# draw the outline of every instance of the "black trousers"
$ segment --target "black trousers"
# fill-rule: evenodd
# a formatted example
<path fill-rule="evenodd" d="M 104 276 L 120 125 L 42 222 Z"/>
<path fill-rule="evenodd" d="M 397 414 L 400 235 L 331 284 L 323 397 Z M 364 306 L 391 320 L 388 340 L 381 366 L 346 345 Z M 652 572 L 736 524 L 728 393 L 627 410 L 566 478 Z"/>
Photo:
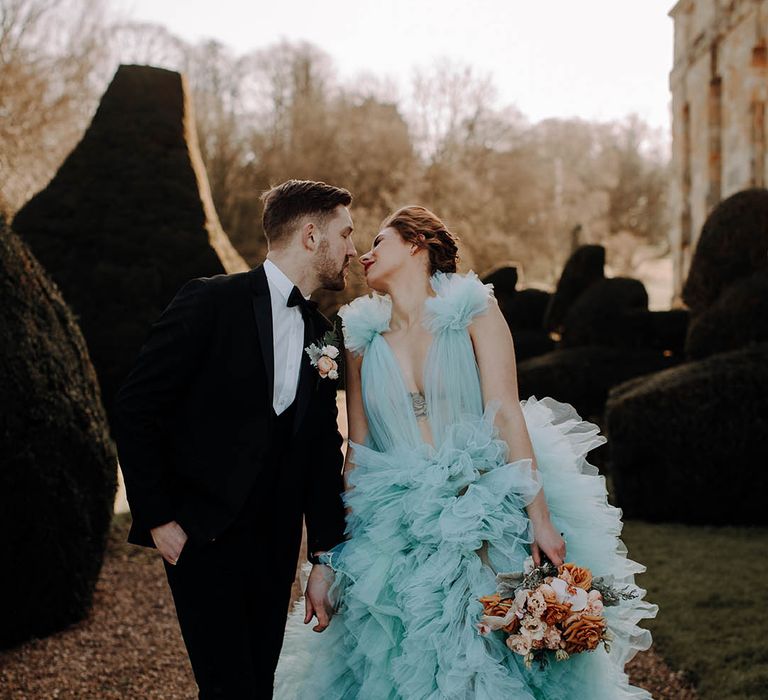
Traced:
<path fill-rule="evenodd" d="M 302 535 L 302 514 L 300 474 L 294 473 L 286 464 L 295 404 L 278 416 L 274 416 L 273 449 L 262 473 L 233 524 L 213 541 L 204 543 L 187 541 L 175 567 L 164 562 L 182 633 L 199 691 L 199 700 L 246 700 L 272 697 L 275 670 L 281 649 L 290 597 Z"/>

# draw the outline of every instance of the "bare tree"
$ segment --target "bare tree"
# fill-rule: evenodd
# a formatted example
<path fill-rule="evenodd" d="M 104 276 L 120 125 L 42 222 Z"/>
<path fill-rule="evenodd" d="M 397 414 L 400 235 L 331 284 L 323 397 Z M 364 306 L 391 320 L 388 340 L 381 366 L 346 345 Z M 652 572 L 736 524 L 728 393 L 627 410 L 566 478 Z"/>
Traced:
<path fill-rule="evenodd" d="M 0 0 L 0 200 L 12 212 L 43 186 L 79 138 L 95 106 L 104 78 L 106 37 L 105 0 Z"/>

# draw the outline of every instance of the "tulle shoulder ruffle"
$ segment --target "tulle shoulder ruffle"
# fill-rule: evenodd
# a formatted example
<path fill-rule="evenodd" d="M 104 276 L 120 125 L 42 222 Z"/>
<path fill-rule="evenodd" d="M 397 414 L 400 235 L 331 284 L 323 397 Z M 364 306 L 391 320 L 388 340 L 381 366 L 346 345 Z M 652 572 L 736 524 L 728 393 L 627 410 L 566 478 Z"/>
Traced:
<path fill-rule="evenodd" d="M 347 349 L 356 354 L 361 355 L 376 335 L 389 330 L 391 314 L 391 298 L 386 295 L 375 294 L 371 296 L 362 296 L 343 306 L 339 309 L 338 314 L 341 319 L 345 345 Z"/>
<path fill-rule="evenodd" d="M 437 296 L 427 299 L 426 306 L 425 326 L 433 333 L 448 329 L 458 330 L 466 327 L 476 315 L 483 313 L 488 309 L 489 301 L 493 295 L 493 284 L 483 284 L 475 272 L 471 271 L 465 274 L 457 273 L 446 273 L 438 271 L 429 279 Z"/>

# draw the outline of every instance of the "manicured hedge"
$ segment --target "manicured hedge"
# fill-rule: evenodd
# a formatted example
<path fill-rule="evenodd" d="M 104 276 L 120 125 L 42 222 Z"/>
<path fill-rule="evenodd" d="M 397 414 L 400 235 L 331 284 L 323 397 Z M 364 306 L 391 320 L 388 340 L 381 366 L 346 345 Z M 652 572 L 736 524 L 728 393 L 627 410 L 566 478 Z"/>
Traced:
<path fill-rule="evenodd" d="M 703 358 L 713 354 L 738 348 L 753 342 L 768 341 L 768 269 L 762 269 L 750 276 L 734 282 L 726 288 L 714 303 L 693 319 L 690 325 L 686 341 L 686 354 L 693 359 Z"/>
<path fill-rule="evenodd" d="M 144 66 L 121 66 L 103 97 L 90 127 L 48 186 L 25 205 L 13 220 L 15 229 L 49 273 L 78 318 L 94 364 L 108 412 L 114 393 L 130 368 L 149 328 L 176 292 L 190 278 L 248 269 L 222 232 L 208 190 L 207 178 L 198 150 L 193 116 L 184 83 L 178 73 Z"/>
<path fill-rule="evenodd" d="M 602 345 L 614 347 L 644 347 L 642 327 L 634 325 L 622 319 L 626 311 L 647 311 L 648 297 L 644 285 L 638 280 L 626 278 L 610 278 L 595 282 L 575 300 L 569 308 L 564 318 L 562 332 L 562 347 L 575 347 L 587 345 Z"/>
<path fill-rule="evenodd" d="M 605 402 L 610 388 L 632 377 L 655 372 L 672 366 L 677 361 L 672 357 L 666 357 L 661 351 L 645 350 L 634 351 L 598 346 L 589 346 L 569 349 L 559 349 L 518 364 L 519 396 L 524 399 L 533 394 L 538 397 L 551 396 L 558 400 L 572 404 L 582 416 L 601 422 Z"/>
<path fill-rule="evenodd" d="M 755 188 L 736 193 L 719 203 L 707 218 L 701 232 L 682 293 L 684 300 L 695 316 L 711 305 L 730 284 L 757 271 L 768 267 L 768 189 Z"/>
<path fill-rule="evenodd" d="M 61 294 L 20 239 L 0 221 L 0 429 L 0 559 L 4 565 L 0 583 L 0 647 L 9 647 L 32 637 L 41 637 L 86 617 L 103 558 L 116 487 L 116 456 L 110 439 L 97 381 L 82 335 Z"/>
<path fill-rule="evenodd" d="M 576 249 L 566 263 L 559 279 L 555 293 L 551 297 L 544 319 L 544 326 L 546 330 L 559 332 L 569 309 L 579 296 L 594 284 L 604 279 L 605 251 L 604 247 L 599 245 L 583 245 Z"/>
<path fill-rule="evenodd" d="M 652 521 L 674 521 L 695 524 L 768 524 L 766 450 L 768 442 L 768 343 L 757 343 L 735 351 L 717 354 L 614 387 L 607 402 L 605 419 L 616 500 L 627 518 L 639 518 Z"/>

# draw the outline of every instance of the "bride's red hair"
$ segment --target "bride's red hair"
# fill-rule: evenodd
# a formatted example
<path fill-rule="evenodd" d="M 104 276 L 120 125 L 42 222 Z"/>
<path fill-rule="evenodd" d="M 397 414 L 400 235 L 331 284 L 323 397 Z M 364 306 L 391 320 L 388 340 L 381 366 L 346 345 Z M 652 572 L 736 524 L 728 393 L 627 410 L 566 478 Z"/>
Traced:
<path fill-rule="evenodd" d="M 387 217 L 382 224 L 381 229 L 390 227 L 395 229 L 406 242 L 413 243 L 428 251 L 430 266 L 430 275 L 437 271 L 446 272 L 457 272 L 458 253 L 457 238 L 434 213 L 422 206 L 411 205 L 402 208 Z"/>

